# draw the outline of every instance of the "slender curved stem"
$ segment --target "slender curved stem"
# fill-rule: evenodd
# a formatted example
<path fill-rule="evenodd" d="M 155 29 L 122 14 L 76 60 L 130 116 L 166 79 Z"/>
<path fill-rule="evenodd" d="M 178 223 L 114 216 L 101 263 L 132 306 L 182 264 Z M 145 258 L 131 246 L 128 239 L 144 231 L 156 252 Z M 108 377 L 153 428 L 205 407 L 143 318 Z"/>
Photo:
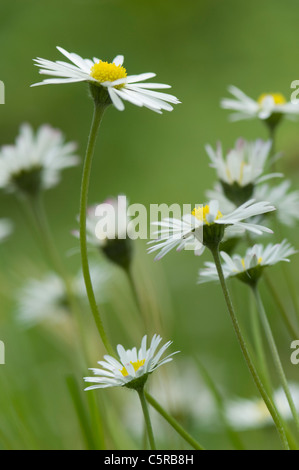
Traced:
<path fill-rule="evenodd" d="M 189 443 L 192 448 L 196 450 L 205 450 L 179 423 L 171 416 L 170 416 L 162 406 L 147 392 L 144 392 L 145 394 L 146 399 L 151 406 L 156 409 L 156 410 L 173 428 L 187 443 Z"/>
<path fill-rule="evenodd" d="M 255 306 L 255 302 L 249 290 L 250 297 L 249 302 L 250 300 L 250 315 L 252 323 L 252 328 L 254 340 L 256 354 L 258 359 L 260 372 L 268 395 L 273 399 L 273 388 L 271 382 L 270 376 L 268 371 L 266 355 L 264 347 L 264 339 L 262 333 L 260 319 L 257 311 Z"/>
<path fill-rule="evenodd" d="M 275 304 L 280 312 L 282 317 L 289 332 L 291 337 L 295 338 L 299 337 L 299 330 L 297 333 L 297 331 L 294 327 L 292 321 L 289 317 L 289 315 L 284 306 L 277 292 L 267 274 L 264 271 L 263 277 L 265 281 L 265 283 L 275 303 Z"/>
<path fill-rule="evenodd" d="M 80 205 L 80 243 L 82 267 L 85 284 L 88 298 L 91 309 L 95 322 L 103 343 L 108 353 L 114 356 L 114 352 L 107 337 L 101 317 L 97 304 L 92 284 L 89 266 L 86 235 L 86 222 L 88 198 L 89 184 L 93 157 L 96 140 L 99 128 L 106 106 L 95 104 L 93 118 L 86 153 L 84 164 L 81 188 Z"/>
<path fill-rule="evenodd" d="M 289 271 L 289 267 L 285 265 L 285 262 L 282 267 L 283 270 L 283 274 L 286 280 L 286 281 L 290 294 L 294 308 L 295 312 L 296 312 L 297 320 L 299 320 L 299 305 L 297 287 L 294 282 L 294 280 Z"/>
<path fill-rule="evenodd" d="M 299 431 L 299 418 L 289 387 L 283 367 L 280 358 L 279 354 L 272 331 L 262 301 L 261 297 L 257 288 L 253 288 L 253 292 L 255 297 L 257 306 L 265 331 L 272 354 L 277 373 L 280 378 L 282 385 L 292 413 L 296 424 Z"/>
<path fill-rule="evenodd" d="M 151 449 L 152 450 L 156 450 L 156 448 L 153 431 L 152 427 L 149 413 L 147 403 L 145 397 L 144 390 L 143 386 L 141 389 L 137 390 L 140 400 L 143 412 L 146 427 L 150 445 Z"/>
<path fill-rule="evenodd" d="M 214 259 L 223 293 L 238 341 L 242 351 L 243 355 L 253 379 L 269 411 L 275 424 L 285 450 L 290 450 L 289 444 L 286 435 L 283 424 L 271 400 L 268 395 L 260 378 L 257 372 L 254 364 L 252 360 L 242 333 L 232 304 L 223 273 L 219 253 L 219 247 L 210 248 L 210 250 Z"/>
<path fill-rule="evenodd" d="M 272 158 L 271 170 L 274 172 L 275 170 L 276 172 L 276 161 L 274 160 L 273 159 L 275 155 L 276 151 L 276 140 L 277 128 L 278 124 L 274 125 L 267 124 L 269 135 L 269 137 L 272 142 L 270 153 L 270 158 Z"/>

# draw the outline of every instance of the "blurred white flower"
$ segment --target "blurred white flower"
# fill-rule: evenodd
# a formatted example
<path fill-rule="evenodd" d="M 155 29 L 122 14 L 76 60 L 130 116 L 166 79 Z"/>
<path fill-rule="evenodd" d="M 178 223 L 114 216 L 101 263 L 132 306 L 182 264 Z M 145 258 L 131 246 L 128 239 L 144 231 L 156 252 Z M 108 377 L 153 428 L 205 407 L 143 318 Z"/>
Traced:
<path fill-rule="evenodd" d="M 267 201 L 276 208 L 275 214 L 278 220 L 283 224 L 289 226 L 294 226 L 299 219 L 299 190 L 290 191 L 291 183 L 289 180 L 285 180 L 277 185 L 273 186 L 266 184 L 262 184 L 255 187 L 253 193 L 253 198 L 257 201 Z M 213 189 L 206 191 L 206 198 L 218 200 L 222 211 L 225 214 L 233 211 L 237 206 L 230 200 L 227 197 L 224 193 L 223 187 L 220 183 L 216 183 Z M 256 223 L 260 223 L 263 217 L 259 217 L 252 221 Z"/>
<path fill-rule="evenodd" d="M 29 279 L 19 291 L 17 297 L 17 309 L 18 319 L 25 327 L 31 327 L 46 320 L 52 323 L 64 322 L 70 315 L 71 311 L 64 282 L 56 273 L 49 273 L 41 279 Z M 91 275 L 98 301 L 104 302 L 107 294 L 107 290 L 105 285 L 109 279 L 110 274 L 102 266 L 91 264 Z M 81 269 L 75 278 L 72 279 L 72 286 L 74 293 L 81 302 L 86 301 L 86 290 Z"/>
<path fill-rule="evenodd" d="M 219 208 L 219 202 L 213 199 L 208 205 L 196 207 L 191 214 L 184 215 L 181 220 L 168 218 L 153 224 L 161 227 L 158 231 L 159 238 L 148 243 L 155 244 L 147 250 L 150 253 L 161 250 L 155 259 L 160 259 L 168 253 L 171 249 L 175 248 L 180 251 L 186 248 L 194 250 L 196 255 L 201 255 L 206 247 L 205 237 L 210 236 L 211 228 L 216 230 L 217 228 L 222 227 L 223 231 L 229 226 L 246 230 L 259 234 L 272 231 L 266 227 L 241 221 L 254 216 L 275 210 L 275 208 L 266 202 L 261 202 L 257 203 L 253 200 L 248 201 L 230 213 L 223 215 Z M 224 233 L 222 233 L 219 242 L 223 237 Z M 207 226 L 209 229 L 207 235 Z"/>
<path fill-rule="evenodd" d="M 225 408 L 225 413 L 229 422 L 234 429 L 241 431 L 260 428 L 273 425 L 273 421 L 265 404 L 261 399 L 242 399 L 241 398 L 233 400 L 227 402 Z M 274 392 L 274 400 L 281 415 L 284 420 L 288 420 L 292 419 L 292 414 L 284 392 L 282 388 L 280 388 Z M 290 384 L 290 389 L 297 411 L 299 411 L 299 386 L 295 383 Z"/>
<path fill-rule="evenodd" d="M 116 198 L 109 198 L 100 204 L 94 205 L 88 208 L 87 213 L 86 223 L 87 241 L 89 244 L 98 248 L 103 248 L 108 244 L 110 240 L 124 239 L 127 238 L 130 219 L 127 214 L 128 202 L 125 195 L 120 195 Z M 76 230 L 71 233 L 78 238 L 80 237 L 80 231 Z"/>
<path fill-rule="evenodd" d="M 60 181 L 61 171 L 65 168 L 71 167 L 79 163 L 79 159 L 74 153 L 76 146 L 73 142 L 65 143 L 63 135 L 59 130 L 53 128 L 48 125 L 41 126 L 35 134 L 30 124 L 23 124 L 20 129 L 20 132 L 14 145 L 5 145 L 0 150 L 0 187 L 10 192 L 21 191 L 33 195 L 37 193 L 42 189 L 47 189 L 53 187 Z"/>
<path fill-rule="evenodd" d="M 221 252 L 221 256 L 224 262 L 222 265 L 224 276 L 226 278 L 242 275 L 242 280 L 246 280 L 247 276 L 249 282 L 256 275 L 260 275 L 260 268 L 262 268 L 276 264 L 282 261 L 289 262 L 288 257 L 296 253 L 296 251 L 285 239 L 279 244 L 268 244 L 265 248 L 262 244 L 257 244 L 250 248 L 248 248 L 244 257 L 237 254 L 235 254 L 231 257 L 225 252 Z M 215 264 L 211 262 L 206 262 L 205 267 L 199 271 L 199 284 L 206 282 L 219 280 L 218 274 Z M 259 273 L 255 272 L 255 268 L 259 268 Z"/>
<path fill-rule="evenodd" d="M 206 150 L 212 163 L 210 164 L 216 171 L 219 180 L 230 185 L 236 184 L 242 188 L 250 184 L 256 184 L 276 176 L 283 176 L 279 173 L 274 173 L 263 175 L 272 145 L 271 140 L 265 141 L 259 139 L 253 142 L 249 142 L 243 139 L 238 139 L 234 148 L 227 152 L 226 156 L 223 155 L 223 151 L 221 143 L 219 142 L 215 151 L 210 145 L 206 145 Z"/>
<path fill-rule="evenodd" d="M 233 98 L 226 98 L 221 100 L 221 107 L 227 109 L 235 111 L 229 118 L 233 121 L 247 119 L 258 118 L 262 120 L 267 120 L 273 116 L 285 115 L 287 118 L 292 119 L 299 114 L 299 105 L 291 102 L 287 102 L 284 96 L 279 93 L 264 93 L 256 100 L 249 97 L 243 92 L 235 86 L 230 86 L 228 89 L 233 96 Z"/>
<path fill-rule="evenodd" d="M 135 347 L 131 350 L 125 350 L 122 345 L 117 345 L 117 350 L 119 357 L 119 361 L 108 355 L 104 356 L 105 361 L 98 362 L 104 369 L 93 368 L 89 370 L 94 372 L 95 377 L 84 377 L 85 382 L 93 383 L 95 384 L 85 389 L 85 391 L 99 388 L 103 388 L 119 386 L 126 386 L 130 388 L 134 388 L 134 384 L 143 379 L 146 380 L 147 376 L 163 364 L 172 361 L 172 357 L 176 352 L 169 355 L 162 359 L 161 358 L 165 351 L 173 343 L 169 341 L 156 353 L 157 349 L 162 339 L 160 336 L 155 334 L 153 337 L 149 348 L 147 350 L 147 335 L 143 337 L 139 351 Z"/>
<path fill-rule="evenodd" d="M 130 218 L 128 215 L 128 202 L 125 195 L 120 195 L 116 198 L 110 198 L 100 204 L 88 208 L 86 222 L 86 226 L 87 242 L 93 247 L 100 249 L 106 256 L 109 260 L 125 268 L 129 267 L 132 256 L 132 245 L 130 237 Z M 72 232 L 76 238 L 80 238 L 80 234 L 78 230 Z"/>
<path fill-rule="evenodd" d="M 169 85 L 154 83 L 143 83 L 143 82 L 156 76 L 154 73 L 145 73 L 127 76 L 126 70 L 123 66 L 124 57 L 121 55 L 116 56 L 111 63 L 103 61 L 95 57 L 91 60 L 81 58 L 78 54 L 68 52 L 60 47 L 56 47 L 71 63 L 60 61 L 55 62 L 40 58 L 35 59 L 35 65 L 41 67 L 38 73 L 57 77 L 45 80 L 32 86 L 48 84 L 56 84 L 78 82 L 87 82 L 96 86 L 101 87 L 106 90 L 114 106 L 121 111 L 125 109 L 123 101 L 127 101 L 139 107 L 145 107 L 158 113 L 162 110 L 172 111 L 173 107 L 168 103 L 178 104 L 179 100 L 175 96 L 165 93 L 154 91 L 156 89 L 161 89 L 170 88 Z"/>
<path fill-rule="evenodd" d="M 283 224 L 289 226 L 294 226 L 299 219 L 299 190 L 290 191 L 291 183 L 288 179 L 276 186 L 270 186 L 266 184 L 256 187 L 254 194 L 254 197 L 258 200 L 267 200 L 276 207 L 276 215 L 279 221 Z"/>

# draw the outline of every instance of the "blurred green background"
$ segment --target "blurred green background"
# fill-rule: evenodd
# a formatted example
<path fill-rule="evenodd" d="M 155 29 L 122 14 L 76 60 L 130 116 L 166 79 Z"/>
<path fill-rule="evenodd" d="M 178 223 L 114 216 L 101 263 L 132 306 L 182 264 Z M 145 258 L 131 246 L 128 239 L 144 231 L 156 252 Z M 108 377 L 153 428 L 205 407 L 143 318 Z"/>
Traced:
<path fill-rule="evenodd" d="M 256 99 L 262 92 L 281 92 L 289 99 L 291 81 L 299 78 L 298 20 L 299 6 L 297 0 L 227 1 L 203 0 L 83 0 L 45 1 L 1 0 L 0 38 L 2 46 L 0 76 L 6 87 L 6 104 L 1 107 L 0 144 L 13 143 L 21 122 L 29 122 L 36 128 L 43 122 L 62 129 L 67 139 L 78 142 L 79 153 L 83 158 L 92 114 L 92 104 L 84 84 L 61 85 L 30 88 L 40 77 L 31 60 L 37 56 L 53 60 L 63 60 L 55 47 L 59 45 L 84 57 L 98 56 L 108 61 L 118 54 L 124 54 L 127 73 L 156 72 L 158 82 L 172 84 L 172 92 L 183 102 L 172 111 L 161 116 L 129 104 L 122 113 L 111 107 L 106 114 L 97 145 L 91 181 L 90 203 L 100 202 L 109 196 L 125 193 L 131 201 L 149 205 L 153 203 L 202 203 L 205 191 L 213 185 L 214 173 L 210 167 L 203 145 L 221 140 L 226 148 L 230 148 L 238 137 L 252 138 L 267 137 L 266 129 L 257 121 L 229 123 L 227 112 L 219 108 L 220 98 L 228 96 L 227 85 L 234 84 Z M 47 271 L 47 267 L 29 233 L 14 198 L 0 194 L 1 216 L 13 219 L 15 226 L 14 235 L 0 248 L 1 296 L 0 338 L 6 344 L 6 366 L 0 366 L 0 448 L 68 449 L 85 448 L 85 442 L 64 378 L 70 373 L 76 376 L 82 390 L 84 369 L 69 358 L 70 352 L 63 339 L 41 327 L 24 331 L 15 320 L 15 292 L 27 279 Z M 196 286 L 197 270 L 209 256 L 195 258 L 191 252 L 172 253 L 157 264 L 146 252 L 146 241 L 136 243 L 135 271 L 143 299 L 154 297 L 162 316 L 162 334 L 165 339 L 172 338 L 184 364 L 199 356 L 215 381 L 227 396 L 253 396 L 257 393 L 244 365 L 218 285 Z M 78 210 L 82 166 L 65 171 L 61 185 L 46 193 L 46 205 L 56 241 L 70 271 L 76 273 L 80 265 L 79 255 L 65 256 L 78 243 L 70 235 Z M 293 177 L 294 187 L 298 189 L 299 155 L 299 124 L 285 121 L 279 129 L 277 148 L 286 154 L 279 168 Z M 290 341 L 272 301 L 266 293 L 264 297 L 271 312 L 271 319 L 291 380 L 297 380 L 299 369 L 289 364 Z M 279 444 L 275 430 L 270 428 L 245 434 L 246 446 L 253 448 L 276 448 Z M 200 424 L 192 431 L 207 448 L 227 448 L 231 445 L 222 432 L 207 430 Z M 233 293 L 241 321 L 249 329 L 248 292 L 240 285 L 232 284 Z M 106 320 L 113 343 L 121 342 L 129 348 L 132 344 L 107 307 Z M 99 391 L 93 395 L 101 404 L 122 401 L 122 391 Z M 286 303 L 290 302 L 280 267 L 270 273 L 279 286 L 278 291 Z M 131 441 L 124 431 L 117 444 L 124 447 L 138 446 L 138 440 Z M 93 349 L 91 368 L 101 357 L 103 351 L 100 344 Z M 288 231 L 288 239 L 298 247 L 297 228 Z M 290 267 L 297 281 L 297 263 L 295 259 Z M 118 427 L 117 416 L 109 418 L 114 427 Z M 155 331 L 155 324 L 148 323 L 149 335 Z M 171 446 L 166 437 L 159 446 Z M 90 317 L 88 332 L 94 328 Z M 138 342 L 144 331 L 135 334 Z M 126 285 L 120 274 L 118 283 Z M 128 321 L 134 321 L 128 310 Z"/>

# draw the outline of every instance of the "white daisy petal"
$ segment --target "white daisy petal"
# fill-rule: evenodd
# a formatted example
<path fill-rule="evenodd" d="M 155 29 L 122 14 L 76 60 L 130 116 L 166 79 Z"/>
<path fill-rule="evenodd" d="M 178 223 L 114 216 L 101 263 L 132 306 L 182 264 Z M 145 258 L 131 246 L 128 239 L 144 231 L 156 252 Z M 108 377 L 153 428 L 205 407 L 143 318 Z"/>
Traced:
<path fill-rule="evenodd" d="M 124 61 L 124 57 L 123 55 L 119 55 L 117 56 L 113 59 L 113 63 L 118 66 L 122 66 Z"/>

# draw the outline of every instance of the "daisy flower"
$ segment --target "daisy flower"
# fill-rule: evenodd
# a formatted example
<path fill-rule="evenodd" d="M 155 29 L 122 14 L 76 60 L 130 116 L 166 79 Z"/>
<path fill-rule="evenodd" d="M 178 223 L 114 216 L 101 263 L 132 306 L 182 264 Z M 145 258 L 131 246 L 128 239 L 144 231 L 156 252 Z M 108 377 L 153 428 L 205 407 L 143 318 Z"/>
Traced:
<path fill-rule="evenodd" d="M 20 132 L 14 145 L 9 145 L 3 146 L 0 150 L 0 188 L 4 189 L 9 192 L 19 191 L 34 195 L 42 189 L 48 189 L 54 186 L 59 182 L 61 171 L 65 168 L 71 167 L 79 163 L 79 159 L 74 153 L 76 146 L 73 142 L 65 143 L 63 135 L 59 130 L 53 128 L 48 125 L 41 126 L 35 134 L 30 124 L 23 124 L 20 129 Z"/>
<path fill-rule="evenodd" d="M 275 210 L 276 209 L 267 202 L 261 202 L 257 203 L 253 200 L 248 201 L 232 212 L 224 215 L 219 211 L 219 202 L 213 199 L 208 205 L 195 207 L 191 214 L 186 214 L 180 219 L 176 219 L 168 218 L 153 224 L 160 226 L 160 229 L 155 233 L 159 235 L 158 239 L 150 241 L 149 244 L 155 244 L 147 250 L 150 253 L 161 250 L 155 259 L 160 259 L 168 253 L 171 249 L 175 248 L 179 251 L 186 249 L 190 249 L 194 250 L 196 255 L 201 255 L 207 245 L 218 243 L 222 240 L 227 228 L 231 226 L 237 228 L 244 229 L 257 234 L 261 234 L 265 232 L 273 233 L 266 227 L 251 223 L 242 221 L 254 216 Z"/>
<path fill-rule="evenodd" d="M 130 219 L 127 213 L 128 206 L 128 202 L 125 195 L 120 195 L 116 198 L 108 198 L 103 202 L 89 207 L 87 212 L 86 227 L 88 243 L 93 246 L 99 248 L 105 247 L 109 242 L 109 240 L 124 239 L 128 236 L 128 232 Z M 73 235 L 79 238 L 79 231 L 73 231 Z"/>
<path fill-rule="evenodd" d="M 266 163 L 269 156 L 272 144 L 271 140 L 265 141 L 259 139 L 253 142 L 248 142 L 243 139 L 238 139 L 234 147 L 224 157 L 221 143 L 219 142 L 215 151 L 210 145 L 206 145 L 206 150 L 211 161 L 211 167 L 215 168 L 219 180 L 223 183 L 230 185 L 236 184 L 240 187 L 244 187 L 250 184 L 257 184 L 273 177 L 283 175 L 275 173 L 262 176 L 265 170 Z"/>
<path fill-rule="evenodd" d="M 91 246 L 101 250 L 110 260 L 126 268 L 131 261 L 132 251 L 132 245 L 129 233 L 130 231 L 129 225 L 130 219 L 127 212 L 128 204 L 126 196 L 122 195 L 117 198 L 109 198 L 100 204 L 89 207 L 87 211 L 86 225 L 87 241 Z M 78 230 L 72 232 L 76 238 L 80 238 L 80 234 Z"/>
<path fill-rule="evenodd" d="M 284 115 L 288 118 L 292 119 L 299 114 L 299 105 L 291 102 L 287 102 L 284 96 L 279 93 L 264 93 L 256 100 L 249 97 L 243 92 L 235 86 L 230 86 L 228 90 L 233 96 L 233 98 L 226 98 L 221 100 L 221 107 L 227 109 L 235 111 L 230 117 L 231 121 L 236 121 L 246 119 L 258 118 L 265 121 L 274 116 L 278 117 Z"/>
<path fill-rule="evenodd" d="M 257 244 L 247 250 L 244 258 L 237 254 L 235 254 L 231 257 L 225 252 L 221 251 L 221 256 L 224 262 L 222 266 L 224 277 L 228 278 L 237 276 L 241 280 L 248 283 L 256 281 L 260 276 L 263 268 L 274 265 L 282 261 L 289 262 L 288 257 L 296 253 L 296 251 L 285 239 L 279 244 L 268 244 L 265 248 L 262 244 Z M 205 267 L 199 271 L 199 284 L 211 281 L 218 281 L 219 279 L 215 264 L 211 262 L 206 262 Z"/>
<path fill-rule="evenodd" d="M 263 401 L 259 399 L 240 399 L 229 400 L 225 405 L 224 411 L 227 418 L 232 427 L 237 430 L 242 431 L 253 429 L 262 428 L 271 425 L 273 421 L 267 408 Z M 279 387 L 274 393 L 274 400 L 279 411 L 284 420 L 289 420 L 293 418 L 286 398 L 283 389 Z M 291 394 L 294 398 L 296 408 L 299 412 L 299 385 L 294 383 L 290 385 Z"/>
<path fill-rule="evenodd" d="M 122 345 L 118 345 L 117 349 L 119 360 L 107 355 L 104 356 L 105 361 L 97 362 L 103 369 L 94 368 L 90 369 L 94 373 L 95 377 L 84 377 L 86 383 L 94 383 L 94 385 L 88 387 L 84 390 L 91 390 L 99 388 L 103 388 L 119 386 L 125 386 L 129 388 L 134 388 L 141 383 L 144 384 L 149 374 L 165 363 L 172 361 L 172 357 L 176 352 L 169 355 L 162 359 L 161 358 L 165 351 L 173 343 L 169 340 L 157 353 L 157 349 L 162 339 L 160 336 L 155 334 L 153 337 L 149 348 L 147 348 L 147 335 L 143 337 L 139 351 L 135 347 L 131 350 L 125 350 Z"/>
<path fill-rule="evenodd" d="M 1 220 L 0 221 L 0 242 L 6 240 L 6 239 L 11 233 L 13 229 L 13 225 L 12 224 L 9 220 L 3 219 Z"/>
<path fill-rule="evenodd" d="M 124 57 L 121 55 L 116 56 L 111 63 L 94 57 L 93 59 L 84 59 L 74 53 L 70 53 L 60 47 L 56 48 L 71 62 L 59 61 L 55 62 L 40 58 L 35 59 L 35 65 L 40 67 L 39 73 L 56 77 L 47 79 L 31 86 L 50 84 L 55 84 L 79 82 L 86 82 L 101 88 L 106 91 L 114 106 L 121 111 L 125 108 L 123 101 L 127 101 L 139 107 L 145 107 L 160 114 L 162 110 L 172 111 L 173 107 L 168 103 L 178 104 L 179 100 L 175 96 L 165 93 L 154 91 L 157 89 L 171 88 L 167 85 L 158 83 L 145 83 L 143 82 L 156 76 L 154 73 L 144 73 L 137 75 L 127 75 L 127 70 L 123 67 Z"/>

